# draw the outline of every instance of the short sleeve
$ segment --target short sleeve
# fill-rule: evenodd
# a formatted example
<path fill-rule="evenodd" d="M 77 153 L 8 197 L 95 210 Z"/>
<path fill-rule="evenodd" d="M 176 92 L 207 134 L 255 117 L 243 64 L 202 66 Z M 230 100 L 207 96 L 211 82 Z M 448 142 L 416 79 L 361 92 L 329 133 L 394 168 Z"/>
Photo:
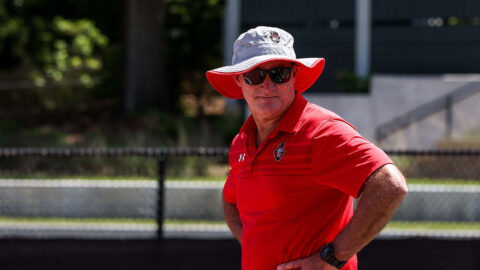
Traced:
<path fill-rule="evenodd" d="M 232 168 L 230 167 L 227 179 L 224 186 L 223 191 L 224 200 L 232 204 L 236 204 L 236 200 L 237 180 L 235 176 L 234 175 Z"/>
<path fill-rule="evenodd" d="M 313 169 L 316 181 L 321 184 L 335 188 L 345 193 L 357 198 L 365 180 L 377 169 L 386 164 L 393 163 L 391 159 L 379 148 L 372 143 L 362 137 L 353 127 L 343 120 L 337 119 L 330 119 L 318 129 L 312 143 L 312 157 Z"/>

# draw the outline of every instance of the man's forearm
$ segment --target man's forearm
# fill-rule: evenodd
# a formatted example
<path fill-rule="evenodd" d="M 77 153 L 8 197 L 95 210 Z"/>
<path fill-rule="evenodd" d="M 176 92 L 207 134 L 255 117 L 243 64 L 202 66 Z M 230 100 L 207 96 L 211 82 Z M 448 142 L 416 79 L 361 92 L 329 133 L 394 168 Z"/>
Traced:
<path fill-rule="evenodd" d="M 393 165 L 386 165 L 379 169 L 370 176 L 365 183 L 362 193 L 352 218 L 349 223 L 344 229 L 336 238 L 333 243 L 336 258 L 340 260 L 347 260 L 359 251 L 367 244 L 382 230 L 392 217 L 401 202 L 407 193 L 407 186 L 404 178 L 398 169 Z"/>
<path fill-rule="evenodd" d="M 239 242 L 241 245 L 241 234 L 243 225 L 242 224 L 238 210 L 235 204 L 232 204 L 223 200 L 223 204 L 224 218 L 232 233 Z"/>

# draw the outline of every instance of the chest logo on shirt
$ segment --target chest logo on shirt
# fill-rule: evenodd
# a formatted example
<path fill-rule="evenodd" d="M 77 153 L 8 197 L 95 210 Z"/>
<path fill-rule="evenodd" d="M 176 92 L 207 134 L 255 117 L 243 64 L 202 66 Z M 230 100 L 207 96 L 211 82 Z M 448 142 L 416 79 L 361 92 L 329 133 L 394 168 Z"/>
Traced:
<path fill-rule="evenodd" d="M 239 156 L 238 162 L 243 162 L 245 158 L 246 153 L 245 155 L 245 153 L 241 153 Z"/>
<path fill-rule="evenodd" d="M 285 153 L 285 148 L 284 150 L 285 144 L 286 143 L 281 142 L 273 152 L 274 157 L 276 161 L 280 161 L 284 155 Z"/>

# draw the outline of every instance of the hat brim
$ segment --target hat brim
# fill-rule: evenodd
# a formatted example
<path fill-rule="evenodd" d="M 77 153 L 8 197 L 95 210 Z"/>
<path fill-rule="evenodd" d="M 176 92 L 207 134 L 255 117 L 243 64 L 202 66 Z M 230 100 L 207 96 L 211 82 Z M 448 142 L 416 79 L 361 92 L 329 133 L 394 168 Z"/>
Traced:
<path fill-rule="evenodd" d="M 302 58 L 298 59 L 275 55 L 263 55 L 261 56 L 253 57 L 235 65 L 227 66 L 208 71 L 207 71 L 206 76 L 211 85 L 221 94 L 227 98 L 236 99 L 242 99 L 243 97 L 242 89 L 235 83 L 235 76 L 249 71 L 264 63 L 275 61 L 282 61 L 296 63 L 298 67 L 294 89 L 300 93 L 305 91 L 312 86 L 321 74 L 325 64 L 325 60 L 322 58 Z"/>

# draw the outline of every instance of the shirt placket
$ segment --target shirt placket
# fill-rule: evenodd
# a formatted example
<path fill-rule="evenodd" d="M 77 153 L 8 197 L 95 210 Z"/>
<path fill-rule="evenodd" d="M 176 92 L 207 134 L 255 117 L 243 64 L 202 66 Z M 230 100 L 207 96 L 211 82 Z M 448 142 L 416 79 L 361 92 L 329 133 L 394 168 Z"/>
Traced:
<path fill-rule="evenodd" d="M 259 147 L 255 147 L 256 139 L 251 137 L 249 139 L 249 143 L 248 145 L 250 154 L 251 153 L 253 153 L 252 158 L 250 164 L 250 179 L 253 179 L 253 175 L 257 157 L 259 156 L 261 152 L 265 149 L 271 140 L 278 134 L 278 130 L 276 129 L 269 134 L 269 135 L 262 143 Z"/>

